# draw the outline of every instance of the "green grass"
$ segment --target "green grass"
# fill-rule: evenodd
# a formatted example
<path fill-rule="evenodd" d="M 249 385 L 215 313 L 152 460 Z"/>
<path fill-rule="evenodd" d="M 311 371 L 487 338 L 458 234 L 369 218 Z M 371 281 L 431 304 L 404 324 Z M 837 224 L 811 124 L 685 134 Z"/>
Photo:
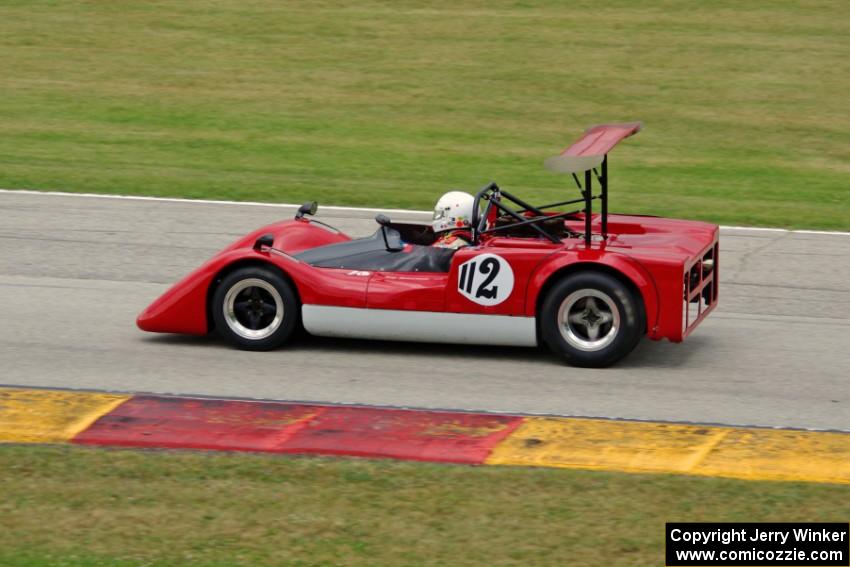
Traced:
<path fill-rule="evenodd" d="M 473 467 L 401 462 L 182 452 L 88 449 L 76 447 L 0 446 L 0 564 L 7 566 L 102 566 L 421 565 L 510 565 L 653 566 L 662 564 L 665 521 L 846 521 L 850 514 L 850 486 L 760 482 L 663 475 L 642 475 L 513 467 Z"/>
<path fill-rule="evenodd" d="M 491 180 L 544 201 L 562 193 L 569 182 L 542 169 L 542 161 L 575 139 L 585 126 L 604 121 L 644 120 L 647 128 L 612 154 L 612 209 L 732 223 L 850 230 L 850 3 L 842 1 L 708 2 L 651 1 L 569 2 L 522 0 L 494 3 L 481 0 L 360 2 L 242 0 L 130 1 L 4 0 L 0 7 L 0 187 L 292 202 L 315 198 L 327 204 L 428 208 L 448 188 L 476 189 Z"/>

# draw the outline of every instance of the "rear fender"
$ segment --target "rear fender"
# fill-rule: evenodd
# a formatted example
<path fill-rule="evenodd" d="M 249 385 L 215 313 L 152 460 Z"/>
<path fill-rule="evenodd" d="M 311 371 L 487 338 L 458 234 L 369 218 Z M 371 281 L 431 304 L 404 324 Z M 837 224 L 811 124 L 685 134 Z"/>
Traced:
<path fill-rule="evenodd" d="M 647 331 L 651 336 L 658 322 L 660 300 L 653 277 L 639 262 L 626 256 L 614 253 L 595 250 L 583 250 L 581 251 L 567 251 L 552 258 L 537 269 L 530 278 L 526 297 L 526 316 L 536 316 L 539 304 L 551 286 L 561 278 L 578 271 L 592 269 L 607 272 L 631 284 L 640 294 L 644 304 L 647 320 Z"/>

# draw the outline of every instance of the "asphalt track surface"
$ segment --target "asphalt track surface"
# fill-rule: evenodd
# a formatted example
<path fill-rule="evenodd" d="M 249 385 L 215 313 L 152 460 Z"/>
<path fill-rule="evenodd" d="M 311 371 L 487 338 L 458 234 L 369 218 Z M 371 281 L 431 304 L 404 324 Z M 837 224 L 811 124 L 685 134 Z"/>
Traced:
<path fill-rule="evenodd" d="M 721 299 L 717 310 L 681 345 L 646 340 L 615 368 L 595 370 L 570 368 L 542 349 L 479 347 L 306 338 L 276 352 L 252 353 L 231 349 L 219 339 L 146 334 L 134 327 L 135 315 L 172 283 L 221 248 L 253 228 L 292 215 L 292 207 L 123 199 L 0 192 L 0 384 L 141 392 L 169 393 L 393 406 L 845 430 L 850 432 L 850 235 L 728 229 L 721 232 Z M 320 218 L 351 234 L 364 235 L 374 230 L 373 211 L 320 208 Z M 422 214 L 393 212 L 393 218 L 422 219 Z"/>

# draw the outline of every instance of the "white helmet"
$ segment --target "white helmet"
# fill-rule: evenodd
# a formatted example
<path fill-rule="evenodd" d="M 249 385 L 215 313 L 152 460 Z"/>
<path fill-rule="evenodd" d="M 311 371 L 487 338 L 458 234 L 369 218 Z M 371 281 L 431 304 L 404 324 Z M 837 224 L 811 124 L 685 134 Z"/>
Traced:
<path fill-rule="evenodd" d="M 441 196 L 435 206 L 432 224 L 434 232 L 436 233 L 448 230 L 467 228 L 471 227 L 472 216 L 475 198 L 470 194 L 460 191 L 450 191 Z"/>

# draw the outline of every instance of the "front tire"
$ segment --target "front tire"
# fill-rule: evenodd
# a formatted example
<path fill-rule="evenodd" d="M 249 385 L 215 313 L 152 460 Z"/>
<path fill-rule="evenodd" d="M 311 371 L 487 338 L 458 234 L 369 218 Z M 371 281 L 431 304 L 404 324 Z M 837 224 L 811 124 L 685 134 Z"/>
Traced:
<path fill-rule="evenodd" d="M 274 349 L 286 342 L 291 336 L 297 325 L 300 313 L 300 307 L 295 293 L 290 283 L 274 270 L 262 267 L 247 267 L 239 269 L 224 277 L 216 289 L 212 299 L 212 314 L 216 328 L 227 340 L 240 349 L 262 351 Z"/>
<path fill-rule="evenodd" d="M 584 367 L 603 367 L 611 365 L 632 351 L 645 333 L 645 312 L 641 297 L 635 290 L 609 274 L 593 271 L 587 271 L 572 274 L 557 282 L 544 299 L 539 313 L 541 338 L 553 352 L 564 357 L 569 364 Z"/>

